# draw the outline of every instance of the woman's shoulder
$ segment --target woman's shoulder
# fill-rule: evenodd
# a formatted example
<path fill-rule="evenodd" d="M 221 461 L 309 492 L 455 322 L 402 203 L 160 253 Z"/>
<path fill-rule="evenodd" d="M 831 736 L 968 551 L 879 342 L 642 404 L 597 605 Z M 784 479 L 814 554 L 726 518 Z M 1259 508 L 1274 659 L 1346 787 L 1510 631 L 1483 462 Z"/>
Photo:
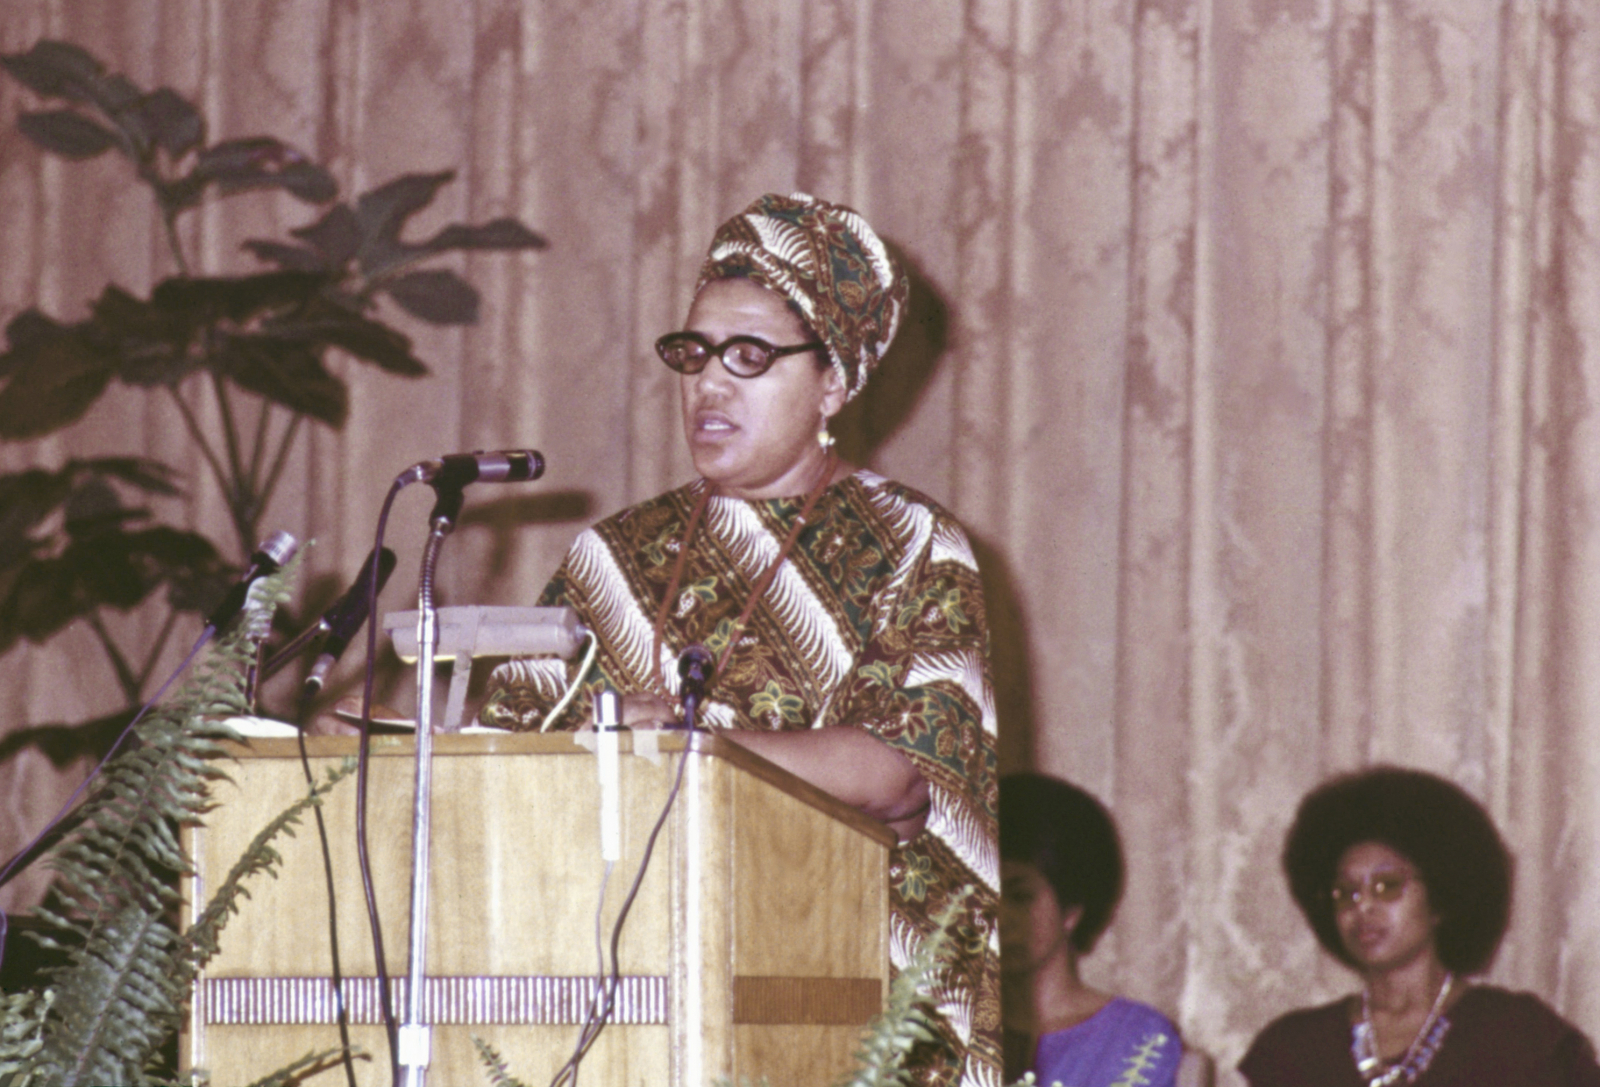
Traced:
<path fill-rule="evenodd" d="M 1450 1014 L 1454 1023 L 1475 1033 L 1489 1032 L 1520 1040 L 1520 1045 L 1542 1044 L 1556 1045 L 1573 1035 L 1586 1040 L 1579 1029 L 1564 1018 L 1540 998 L 1529 992 L 1516 992 L 1492 986 L 1471 986 L 1462 996 Z"/>
<path fill-rule="evenodd" d="M 1268 1074 L 1283 1061 L 1298 1062 L 1330 1055 L 1337 1056 L 1348 1052 L 1350 1020 L 1346 997 L 1328 1004 L 1288 1012 L 1267 1024 L 1256 1036 L 1239 1066 L 1251 1083 L 1261 1084 L 1275 1082 Z"/>
<path fill-rule="evenodd" d="M 1600 1071 L 1591 1042 L 1582 1032 L 1533 994 L 1485 986 L 1472 986 L 1447 1013 L 1451 1026 L 1436 1066 L 1443 1082 L 1466 1084 L 1486 1082 L 1573 1087 L 1600 1087 Z"/>
<path fill-rule="evenodd" d="M 1499 1023 L 1508 1022 L 1527 1027 L 1553 1028 L 1568 1025 L 1552 1008 L 1532 993 L 1512 991 L 1493 986 L 1475 985 L 1466 989 L 1449 1016 L 1457 1022 L 1485 1019 Z"/>
<path fill-rule="evenodd" d="M 1099 1013 L 1118 1023 L 1122 1029 L 1149 1034 L 1161 1033 L 1175 1038 L 1179 1035 L 1175 1024 L 1159 1010 L 1149 1005 L 1124 997 L 1114 997 Z"/>
<path fill-rule="evenodd" d="M 936 500 L 912 486 L 883 476 L 868 469 L 863 468 L 857 470 L 848 478 L 875 500 L 922 508 L 941 520 L 959 524 L 954 516 Z"/>
<path fill-rule="evenodd" d="M 977 569 L 977 563 L 968 534 L 958 519 L 937 501 L 913 487 L 887 478 L 866 469 L 858 469 L 845 481 L 847 501 L 857 496 L 873 508 L 875 516 L 897 536 L 909 542 L 919 540 L 923 549 L 931 548 L 936 559 L 951 558 Z"/>

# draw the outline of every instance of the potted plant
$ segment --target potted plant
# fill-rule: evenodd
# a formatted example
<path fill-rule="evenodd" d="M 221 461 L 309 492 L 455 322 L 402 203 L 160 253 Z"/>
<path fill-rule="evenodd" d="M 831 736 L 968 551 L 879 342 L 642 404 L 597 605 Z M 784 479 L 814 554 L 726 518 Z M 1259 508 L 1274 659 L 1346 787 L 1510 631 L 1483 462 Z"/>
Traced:
<path fill-rule="evenodd" d="M 514 218 L 447 226 L 421 241 L 403 238 L 406 225 L 454 177 L 450 171 L 400 176 L 348 202 L 340 202 L 334 177 L 289 144 L 268 135 L 210 141 L 204 117 L 172 88 L 142 89 L 75 44 L 44 39 L 23 53 L 0 56 L 0 68 L 46 104 L 18 116 L 19 131 L 44 151 L 76 162 L 112 153 L 128 161 L 130 182 L 148 190 L 170 252 L 172 272 L 145 295 L 108 283 L 83 319 L 65 323 L 32 306 L 8 320 L 0 363 L 0 440 L 36 439 L 82 419 L 115 382 L 170 402 L 190 441 L 203 481 L 140 455 L 85 459 L 0 476 L 0 654 L 49 639 L 72 623 L 86 623 L 110 660 L 125 710 L 94 721 L 29 733 L 60 753 L 102 744 L 142 701 L 181 614 L 207 612 L 255 544 L 290 451 L 308 422 L 339 428 L 350 411 L 349 387 L 326 363 L 335 352 L 400 378 L 421 379 L 429 370 L 376 305 L 385 296 L 416 319 L 438 326 L 476 322 L 479 295 L 467 281 L 435 259 L 458 251 L 538 249 L 545 241 Z M 285 238 L 247 241 L 253 268 L 236 275 L 200 275 L 184 249 L 183 219 L 205 203 L 263 189 L 282 191 L 318 212 Z M 159 519 L 151 504 L 208 481 L 224 497 L 233 534 L 225 543 Z M 104 614 L 143 607 L 165 609 L 155 637 L 137 651 L 116 641 Z"/>

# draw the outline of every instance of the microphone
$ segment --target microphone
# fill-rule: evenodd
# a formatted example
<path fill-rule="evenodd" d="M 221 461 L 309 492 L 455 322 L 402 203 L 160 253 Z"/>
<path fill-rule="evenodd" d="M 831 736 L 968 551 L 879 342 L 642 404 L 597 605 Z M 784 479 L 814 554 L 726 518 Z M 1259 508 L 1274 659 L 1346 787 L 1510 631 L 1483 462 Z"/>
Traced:
<path fill-rule="evenodd" d="M 696 727 L 697 711 L 705 696 L 706 689 L 713 678 L 715 669 L 715 658 L 703 644 L 691 644 L 679 655 L 678 668 L 680 680 L 680 694 L 685 708 L 685 725 L 690 728 Z"/>
<path fill-rule="evenodd" d="M 371 586 L 375 556 L 377 561 L 377 592 L 381 593 L 396 564 L 395 552 L 386 547 L 377 553 L 369 552 L 359 574 L 348 590 L 321 617 L 317 626 L 327 634 L 320 652 L 304 682 L 304 694 L 308 697 L 316 695 L 323 687 L 330 671 L 369 616 L 374 602 Z"/>
<path fill-rule="evenodd" d="M 501 450 L 446 455 L 440 458 L 422 461 L 403 472 L 399 478 L 404 484 L 423 482 L 435 487 L 460 487 L 475 482 L 520 482 L 539 478 L 545 470 L 544 457 L 535 450 Z"/>
<path fill-rule="evenodd" d="M 214 630 L 220 629 L 242 609 L 251 586 L 257 579 L 272 574 L 292 559 L 299 546 L 298 539 L 286 532 L 279 531 L 273 533 L 258 545 L 258 550 L 250 557 L 250 564 L 238 582 L 233 585 L 207 620 L 207 625 Z"/>

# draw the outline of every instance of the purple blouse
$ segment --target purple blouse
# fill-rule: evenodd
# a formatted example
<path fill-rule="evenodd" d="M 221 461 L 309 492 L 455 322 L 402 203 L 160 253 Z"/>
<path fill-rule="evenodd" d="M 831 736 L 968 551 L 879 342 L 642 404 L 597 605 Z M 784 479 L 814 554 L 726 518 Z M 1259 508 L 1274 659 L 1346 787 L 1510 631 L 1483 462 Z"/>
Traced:
<path fill-rule="evenodd" d="M 1088 1019 L 1072 1027 L 1040 1036 L 1031 1066 L 1041 1087 L 1050 1087 L 1058 1083 L 1065 1087 L 1172 1087 L 1183 1049 L 1177 1030 L 1171 1022 L 1154 1008 L 1118 997 Z"/>

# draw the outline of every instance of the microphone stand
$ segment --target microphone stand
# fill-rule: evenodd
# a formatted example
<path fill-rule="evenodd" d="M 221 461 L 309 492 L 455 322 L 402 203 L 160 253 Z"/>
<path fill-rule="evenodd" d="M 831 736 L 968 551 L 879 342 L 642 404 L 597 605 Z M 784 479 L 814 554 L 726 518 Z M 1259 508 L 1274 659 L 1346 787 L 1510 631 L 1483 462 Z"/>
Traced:
<path fill-rule="evenodd" d="M 402 1087 L 424 1087 L 431 1048 L 431 1030 L 423 1017 L 429 876 L 431 872 L 429 846 L 431 827 L 431 777 L 434 659 L 439 638 L 434 592 L 434 573 L 444 540 L 453 530 L 464 500 L 464 484 L 438 480 L 433 482 L 437 498 L 430 516 L 430 531 L 424 550 L 419 587 L 417 652 L 417 702 L 410 933 L 405 1018 L 399 1029 L 399 1058 Z"/>

